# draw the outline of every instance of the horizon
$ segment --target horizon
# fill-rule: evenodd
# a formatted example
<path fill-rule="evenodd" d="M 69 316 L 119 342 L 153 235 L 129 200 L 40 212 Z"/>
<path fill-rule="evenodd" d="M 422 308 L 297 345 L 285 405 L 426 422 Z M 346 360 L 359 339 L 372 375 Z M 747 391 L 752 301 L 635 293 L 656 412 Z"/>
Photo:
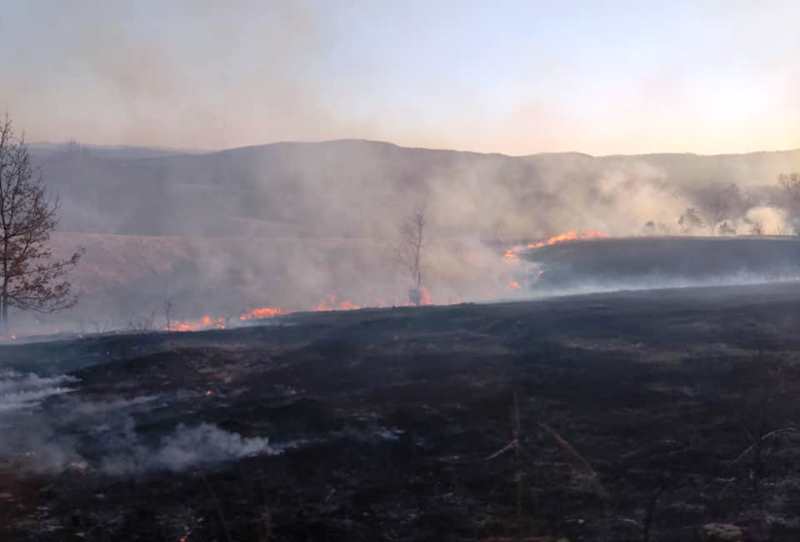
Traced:
<path fill-rule="evenodd" d="M 686 156 L 709 157 L 741 156 L 776 153 L 791 153 L 800 152 L 800 146 L 794 148 L 762 149 L 739 152 L 700 153 L 690 151 L 682 152 L 659 152 L 592 154 L 578 150 L 549 151 L 526 154 L 511 154 L 502 152 L 476 151 L 455 148 L 433 147 L 406 145 L 386 140 L 344 137 L 335 139 L 319 140 L 284 140 L 262 143 L 257 143 L 231 147 L 213 148 L 204 148 L 155 146 L 132 144 L 108 144 L 77 141 L 31 141 L 26 143 L 31 147 L 43 146 L 64 147 L 74 144 L 80 147 L 103 149 L 134 149 L 156 151 L 177 154 L 212 154 L 250 148 L 256 148 L 283 145 L 319 145 L 350 142 L 387 145 L 409 150 L 435 151 L 485 155 L 497 155 L 509 158 L 521 158 L 552 155 L 580 155 L 592 158 L 635 157 L 656 156 Z"/>
<path fill-rule="evenodd" d="M 315 142 L 344 139 L 390 141 L 400 146 L 522 156 L 576 151 L 594 156 L 666 153 L 712 155 L 800 148 L 800 66 L 800 40 L 792 22 L 800 19 L 800 3 L 776 0 L 756 5 L 746 2 L 611 3 L 604 6 L 580 0 L 557 6 L 508 0 L 497 5 L 411 2 L 400 8 L 384 1 L 361 7 L 350 1 L 238 2 L 224 8 L 190 2 L 117 4 L 86 2 L 68 6 L 59 2 L 13 0 L 0 17 L 0 28 L 9 45 L 0 49 L 7 83 L 0 91 L 0 104 L 31 141 L 78 141 L 95 145 L 217 150 L 283 142 Z"/>

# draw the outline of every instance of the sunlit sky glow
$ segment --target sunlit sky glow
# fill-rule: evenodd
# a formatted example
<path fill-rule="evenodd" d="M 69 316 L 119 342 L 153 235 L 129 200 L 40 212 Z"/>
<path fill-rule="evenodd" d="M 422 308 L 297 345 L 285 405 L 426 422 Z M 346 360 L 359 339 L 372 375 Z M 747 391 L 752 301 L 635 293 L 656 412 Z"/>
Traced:
<path fill-rule="evenodd" d="M 800 3 L 796 1 L 584 1 L 562 2 L 506 1 L 358 1 L 212 2 L 9 0 L 0 11 L 0 104 L 31 141 L 68 141 L 213 149 L 279 141 L 360 138 L 385 140 L 404 145 L 522 154 L 557 151 L 579 151 L 597 154 L 660 152 L 722 153 L 800 148 Z"/>

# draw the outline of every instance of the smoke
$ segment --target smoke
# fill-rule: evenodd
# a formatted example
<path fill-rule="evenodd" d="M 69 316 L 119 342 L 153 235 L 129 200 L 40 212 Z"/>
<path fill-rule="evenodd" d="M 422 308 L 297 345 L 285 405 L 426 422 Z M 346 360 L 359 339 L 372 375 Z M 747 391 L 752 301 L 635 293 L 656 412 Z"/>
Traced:
<path fill-rule="evenodd" d="M 0 375 L 0 413 L 32 408 L 48 397 L 74 391 L 67 385 L 76 382 L 75 378 L 64 375 L 51 377 L 43 377 L 33 374 L 26 374 L 13 371 L 2 371 Z"/>
<path fill-rule="evenodd" d="M 8 40 L 36 41 L 39 45 L 23 59 L 14 59 L 5 78 L 8 83 L 0 91 L 0 105 L 23 123 L 26 132 L 38 141 L 91 141 L 119 145 L 146 144 L 173 147 L 222 148 L 246 141 L 272 141 L 278 139 L 329 138 L 340 132 L 341 123 L 330 104 L 318 73 L 331 45 L 333 29 L 320 23 L 325 16 L 306 2 L 236 2 L 223 8 L 210 2 L 142 3 L 135 5 L 91 1 L 68 7 L 59 3 L 19 5 L 15 9 L 15 24 L 2 27 Z"/>
<path fill-rule="evenodd" d="M 0 441 L 0 460 L 16 462 L 20 470 L 36 472 L 58 472 L 68 469 L 90 469 L 114 476 L 128 476 L 150 471 L 180 471 L 203 465 L 218 463 L 256 455 L 277 455 L 298 443 L 272 445 L 266 437 L 245 437 L 204 422 L 189 426 L 182 424 L 154 441 L 137 431 L 135 416 L 165 402 L 162 397 L 146 396 L 108 401 L 93 401 L 68 397 L 77 389 L 78 379 L 65 375 L 48 377 L 14 372 L 5 372 L 0 375 L 0 427 L 3 437 Z"/>
<path fill-rule="evenodd" d="M 101 472 L 112 475 L 130 475 L 152 470 L 182 471 L 190 468 L 224 462 L 257 455 L 277 455 L 283 453 L 285 447 L 270 446 L 269 439 L 259 437 L 245 438 L 238 434 L 225 431 L 214 425 L 202 423 L 193 427 L 188 427 L 182 424 L 177 427 L 174 432 L 162 438 L 158 444 L 152 447 L 142 444 L 130 425 L 126 425 L 121 446 L 117 445 L 117 453 L 103 458 L 100 467 Z"/>
<path fill-rule="evenodd" d="M 788 219 L 788 214 L 785 209 L 767 206 L 757 206 L 747 210 L 743 221 L 750 226 L 750 232 L 760 231 L 763 235 L 786 235 L 792 233 L 794 229 Z"/>
<path fill-rule="evenodd" d="M 243 311 L 268 305 L 289 311 L 310 309 L 331 295 L 359 306 L 389 306 L 408 303 L 409 277 L 396 260 L 400 226 L 416 208 L 425 208 L 427 226 L 423 265 L 424 281 L 435 303 L 488 300 L 520 295 L 508 286 L 520 277 L 502 261 L 502 253 L 511 246 L 574 230 L 595 230 L 611 236 L 682 234 L 700 235 L 792 233 L 791 217 L 776 182 L 778 173 L 800 169 L 800 152 L 727 156 L 663 155 L 597 158 L 577 153 L 515 157 L 406 148 L 375 142 L 341 141 L 316 144 L 282 144 L 189 155 L 80 147 L 36 149 L 36 158 L 46 179 L 62 197 L 60 233 L 53 238 L 57 249 L 66 253 L 81 245 L 88 250 L 73 280 L 82 300 L 73 311 L 52 316 L 15 315 L 16 329 L 99 331 L 120 328 L 164 327 L 168 301 L 173 319 L 194 321 L 204 315 L 235 320 Z M 678 221 L 691 208 L 701 220 L 699 224 Z"/>

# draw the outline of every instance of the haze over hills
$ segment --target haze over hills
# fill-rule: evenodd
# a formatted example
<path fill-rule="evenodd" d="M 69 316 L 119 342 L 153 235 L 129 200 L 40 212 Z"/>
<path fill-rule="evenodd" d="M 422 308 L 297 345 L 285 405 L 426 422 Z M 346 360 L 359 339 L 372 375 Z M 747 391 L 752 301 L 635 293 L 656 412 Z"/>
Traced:
<path fill-rule="evenodd" d="M 786 233 L 791 226 L 776 188 L 779 173 L 800 170 L 800 150 L 732 155 L 667 154 L 595 157 L 578 153 L 541 154 L 521 157 L 405 147 L 374 141 L 342 140 L 317 143 L 283 143 L 199 153 L 146 148 L 67 145 L 33 145 L 32 154 L 47 182 L 61 197 L 61 220 L 56 242 L 60 251 L 82 245 L 87 253 L 74 279 L 84 298 L 74 314 L 83 320 L 108 311 L 116 324 L 158 311 L 165 298 L 176 300 L 176 312 L 183 317 L 208 313 L 235 315 L 249 306 L 275 305 L 307 309 L 332 295 L 361 304 L 392 304 L 405 302 L 408 285 L 405 271 L 398 267 L 394 253 L 400 223 L 417 207 L 427 211 L 429 248 L 425 258 L 426 278 L 435 302 L 492 299 L 515 293 L 508 290 L 509 274 L 500 257 L 505 246 L 570 230 L 596 230 L 611 236 L 682 233 L 677 219 L 690 206 L 703 212 L 732 182 L 738 186 L 734 201 L 727 202 L 727 222 L 739 233 L 748 233 L 757 220 L 766 233 Z M 687 233 L 709 234 L 705 227 Z"/>
<path fill-rule="evenodd" d="M 537 237 L 572 228 L 599 228 L 614 234 L 636 233 L 650 219 L 672 226 L 685 206 L 702 206 L 702 189 L 733 182 L 745 189 L 751 205 L 772 203 L 767 187 L 775 185 L 778 174 L 800 169 L 800 150 L 752 154 L 703 156 L 688 154 L 595 157 L 577 153 L 531 155 L 521 157 L 440 150 L 406 148 L 382 142 L 343 140 L 318 143 L 281 143 L 207 153 L 189 154 L 153 149 L 65 146 L 60 149 L 35 147 L 34 153 L 48 182 L 61 194 L 63 204 L 62 231 L 156 235 L 292 235 L 370 237 L 393 236 L 397 219 L 411 209 L 424 204 L 437 229 L 448 235 L 477 234 L 484 237 Z M 620 199 L 624 199 L 625 213 L 617 213 Z M 658 196 L 658 209 L 650 204 Z"/>

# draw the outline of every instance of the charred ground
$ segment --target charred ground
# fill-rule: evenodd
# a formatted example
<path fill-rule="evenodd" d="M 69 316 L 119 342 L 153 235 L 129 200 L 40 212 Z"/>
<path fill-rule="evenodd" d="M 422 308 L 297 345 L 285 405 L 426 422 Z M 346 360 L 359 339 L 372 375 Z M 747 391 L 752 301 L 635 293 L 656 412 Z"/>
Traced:
<path fill-rule="evenodd" d="M 154 442 L 182 426 L 212 424 L 243 437 L 268 437 L 283 453 L 253 455 L 237 460 L 178 469 L 148 468 L 115 475 L 101 468 L 104 445 L 92 427 L 66 421 L 56 429 L 68 433 L 86 462 L 43 473 L 25 472 L 37 453 L 0 462 L 0 538 L 11 540 L 290 540 L 466 540 L 536 536 L 586 540 L 693 540 L 704 523 L 736 523 L 751 540 L 796 540 L 800 534 L 800 437 L 795 433 L 800 387 L 800 284 L 629 292 L 501 304 L 367 310 L 338 313 L 297 314 L 249 328 L 190 334 L 113 335 L 0 348 L 2 363 L 19 369 L 69 373 L 76 391 L 46 400 L 39 409 L 56 419 L 75 399 L 96 404 L 153 397 L 130 411 L 134 431 L 142 440 Z"/>

